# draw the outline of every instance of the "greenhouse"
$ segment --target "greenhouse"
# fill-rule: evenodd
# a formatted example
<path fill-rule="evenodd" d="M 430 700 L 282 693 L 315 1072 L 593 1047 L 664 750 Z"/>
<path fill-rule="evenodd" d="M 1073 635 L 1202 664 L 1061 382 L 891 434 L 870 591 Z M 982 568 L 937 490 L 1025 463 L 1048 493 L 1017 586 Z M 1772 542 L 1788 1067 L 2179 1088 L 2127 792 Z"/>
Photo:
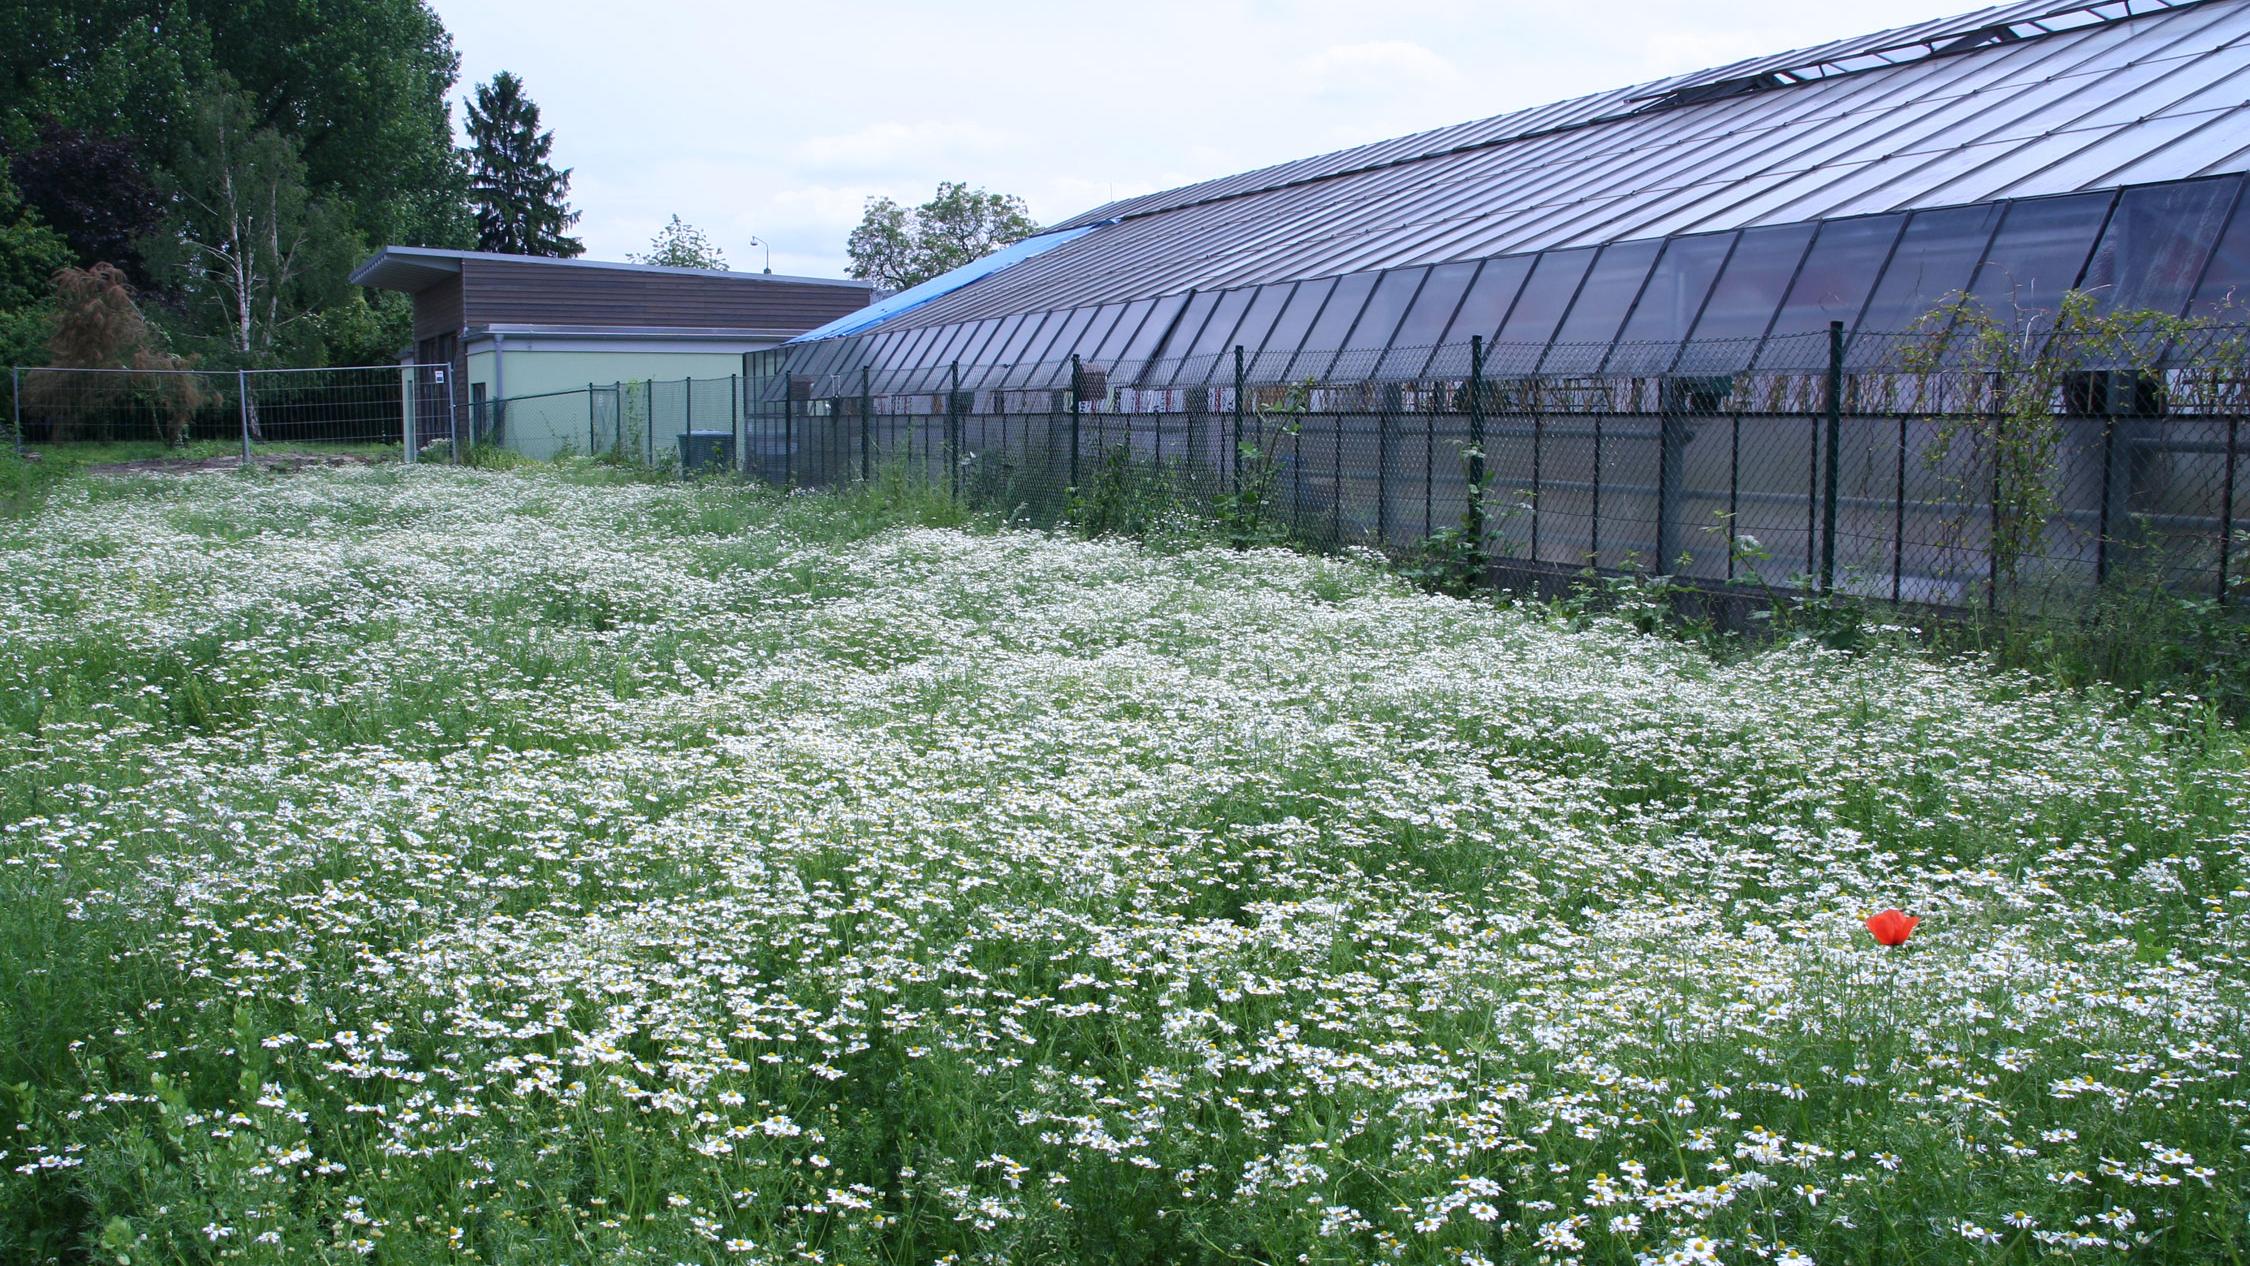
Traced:
<path fill-rule="evenodd" d="M 1601 94 L 1112 204 L 1065 221 L 996 270 L 970 269 L 802 336 L 790 372 L 852 376 L 871 365 L 877 391 L 939 388 L 951 365 L 973 368 L 963 387 L 1033 385 L 1039 368 L 1078 355 L 1121 384 L 1165 386 L 1201 377 L 1242 346 L 1254 379 L 1332 376 L 1407 381 L 1463 368 L 1428 352 L 1482 337 L 1537 372 L 1726 372 L 1783 356 L 1839 319 L 1852 331 L 1901 332 L 1955 290 L 1997 307 L 2050 307 L 2066 288 L 2088 287 L 2112 305 L 2180 312 L 2218 307 L 2250 279 L 2250 215 L 2239 195 L 2250 143 L 2250 4 L 2110 0 L 2102 4 L 2023 4 Z M 1687 365 L 1674 353 L 1690 344 L 1732 344 Z M 1142 376 L 1151 362 L 1168 362 L 1161 383 Z"/>
<path fill-rule="evenodd" d="M 899 459 L 1005 498 L 1084 490 L 1112 456 L 1222 491 L 1239 488 L 1242 434 L 1284 407 L 1292 417 L 1256 454 L 1276 460 L 1280 511 L 1310 535 L 1404 549 L 1471 514 L 1499 557 L 1545 572 L 1652 565 L 1702 580 L 1740 579 L 1749 537 L 1771 572 L 1947 606 L 1996 601 L 2018 580 L 2103 579 L 2129 555 L 2221 595 L 2230 586 L 2236 479 L 2231 375 L 2201 373 L 2240 341 L 2149 326 L 2102 380 L 2051 383 L 2058 430 L 2049 465 L 2028 475 L 1950 416 L 2017 412 L 1952 348 L 1939 358 L 1957 374 L 1904 373 L 1933 340 L 1977 326 L 2026 339 L 2054 327 L 2066 292 L 2082 291 L 2080 322 L 2129 311 L 2228 327 L 2249 284 L 2250 1 L 2021 3 L 1612 91 L 1113 203 L 750 359 L 751 460 L 796 483 L 844 478 Z M 1502 510 L 1469 505 L 1472 485 Z"/>

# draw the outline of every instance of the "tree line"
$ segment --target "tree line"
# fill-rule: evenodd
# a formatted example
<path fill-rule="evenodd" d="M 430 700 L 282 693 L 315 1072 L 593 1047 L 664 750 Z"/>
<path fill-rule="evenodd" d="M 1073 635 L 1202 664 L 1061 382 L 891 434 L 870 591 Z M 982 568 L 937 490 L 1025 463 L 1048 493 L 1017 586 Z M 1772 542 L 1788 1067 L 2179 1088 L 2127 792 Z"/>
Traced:
<path fill-rule="evenodd" d="M 0 363 L 197 364 L 205 367 L 388 363 L 411 338 L 407 297 L 350 287 L 348 272 L 374 245 L 399 244 L 574 257 L 568 171 L 551 164 L 552 139 L 519 78 L 503 71 L 466 102 L 467 147 L 455 146 L 450 100 L 459 62 L 445 26 L 421 0 L 47 0 L 0 10 Z"/>
<path fill-rule="evenodd" d="M 46 0 L 0 8 L 0 364 L 156 368 L 389 363 L 412 338 L 409 298 L 350 286 L 350 269 L 378 245 L 411 245 L 564 257 L 581 255 L 567 169 L 553 164 L 553 138 L 520 77 L 503 70 L 463 101 L 466 145 L 456 145 L 451 107 L 460 64 L 450 34 L 424 0 Z M 852 275 L 902 290 L 1037 231 L 1021 200 L 949 181 L 917 208 L 874 197 L 847 244 Z M 635 262 L 724 269 L 726 259 L 704 233 L 674 217 Z"/>

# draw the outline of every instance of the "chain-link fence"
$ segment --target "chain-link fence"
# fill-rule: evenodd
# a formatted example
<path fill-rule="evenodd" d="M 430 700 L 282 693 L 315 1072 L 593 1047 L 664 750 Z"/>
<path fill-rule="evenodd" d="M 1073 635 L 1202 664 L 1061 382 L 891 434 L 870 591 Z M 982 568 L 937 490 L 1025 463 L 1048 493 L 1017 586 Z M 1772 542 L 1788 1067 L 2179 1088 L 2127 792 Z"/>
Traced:
<path fill-rule="evenodd" d="M 351 368 L 223 370 L 20 368 L 7 371 L 8 419 L 15 445 L 158 441 L 172 448 L 192 443 L 239 445 L 244 457 L 287 450 L 384 453 L 413 460 L 436 444 L 447 455 L 459 450 L 459 424 L 444 366 L 395 365 Z"/>
<path fill-rule="evenodd" d="M 2244 538 L 2239 452 L 2250 403 L 2250 362 L 2240 330 L 2197 330 L 2195 348 L 2047 347 L 1996 368 L 1922 334 L 1587 348 L 1466 345 L 1259 359 L 1242 353 L 1099 367 L 1079 357 L 1013 365 L 851 366 L 804 374 L 789 348 L 750 356 L 741 379 L 622 383 L 502 403 L 491 439 L 534 455 L 586 451 L 666 467 L 711 465 L 784 487 L 830 487 L 884 476 L 911 479 L 1020 520 L 1135 532 L 1184 517 L 1264 530 L 1320 546 L 1366 545 L 1405 558 L 1436 538 L 1474 541 L 1494 582 L 1554 589 L 1592 570 L 1665 574 L 1696 585 L 1820 591 L 1950 609 L 2050 605 L 2126 575 L 2224 599 L 2241 585 Z"/>

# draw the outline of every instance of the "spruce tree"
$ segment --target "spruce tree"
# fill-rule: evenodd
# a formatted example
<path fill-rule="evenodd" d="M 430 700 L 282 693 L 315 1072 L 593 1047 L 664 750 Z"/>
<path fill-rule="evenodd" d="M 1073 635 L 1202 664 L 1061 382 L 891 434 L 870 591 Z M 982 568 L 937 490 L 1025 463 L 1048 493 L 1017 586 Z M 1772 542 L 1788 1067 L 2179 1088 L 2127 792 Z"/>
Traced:
<path fill-rule="evenodd" d="M 487 85 L 480 85 L 467 109 L 471 190 L 480 250 L 514 254 L 571 258 L 583 253 L 583 243 L 564 234 L 580 217 L 568 204 L 570 170 L 554 168 L 549 161 L 554 134 L 540 129 L 538 107 L 524 92 L 521 79 L 503 70 Z"/>

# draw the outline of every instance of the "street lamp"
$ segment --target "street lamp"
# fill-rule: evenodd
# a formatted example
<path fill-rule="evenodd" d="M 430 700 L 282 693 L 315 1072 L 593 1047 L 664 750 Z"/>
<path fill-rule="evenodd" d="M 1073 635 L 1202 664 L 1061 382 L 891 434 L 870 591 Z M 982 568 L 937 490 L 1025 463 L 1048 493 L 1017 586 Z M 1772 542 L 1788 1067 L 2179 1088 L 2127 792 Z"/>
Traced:
<path fill-rule="evenodd" d="M 749 244 L 761 247 L 764 252 L 765 265 L 763 270 L 765 274 L 772 275 L 770 244 L 758 237 L 754 236 L 749 239 Z"/>

